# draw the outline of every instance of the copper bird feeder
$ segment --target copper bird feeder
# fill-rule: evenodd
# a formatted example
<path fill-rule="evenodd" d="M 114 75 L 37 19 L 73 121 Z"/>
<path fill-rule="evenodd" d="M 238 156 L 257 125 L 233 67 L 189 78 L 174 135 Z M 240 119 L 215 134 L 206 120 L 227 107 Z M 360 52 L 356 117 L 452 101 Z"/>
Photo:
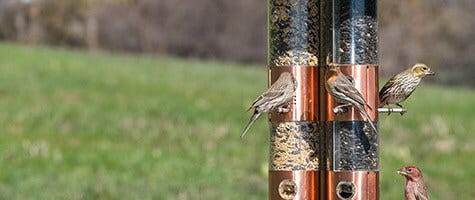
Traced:
<path fill-rule="evenodd" d="M 378 133 L 372 129 L 368 123 L 373 123 L 377 126 L 378 116 L 378 57 L 377 46 L 378 40 L 377 33 L 378 29 L 376 0 L 328 0 L 325 4 L 323 12 L 327 19 L 321 22 L 326 31 L 324 50 L 326 54 L 327 62 L 338 65 L 343 73 L 351 76 L 354 80 L 354 85 L 363 96 L 372 109 L 366 109 L 371 118 L 371 122 L 365 121 L 357 110 L 351 106 L 345 113 L 335 113 L 333 108 L 338 105 L 328 93 L 321 87 L 320 100 L 320 117 L 324 125 L 325 145 L 326 152 L 325 157 L 326 162 L 324 180 L 326 199 L 337 199 L 368 200 L 379 199 L 379 140 Z M 326 69 L 321 67 L 320 72 L 321 81 Z"/>
<path fill-rule="evenodd" d="M 378 133 L 369 127 L 369 123 L 374 123 L 377 127 L 378 115 L 378 65 L 376 0 L 268 0 L 268 68 L 269 86 L 275 81 L 282 72 L 290 72 L 296 78 L 298 86 L 293 99 L 289 106 L 291 112 L 283 113 L 274 111 L 269 114 L 270 134 L 269 199 L 291 199 L 300 200 L 335 199 L 370 200 L 379 198 L 379 144 Z M 326 91 L 323 83 L 326 66 L 330 62 L 338 65 L 343 72 L 353 77 L 355 86 L 373 109 L 367 109 L 372 122 L 365 121 L 357 110 L 351 107 L 342 113 L 334 113 L 333 108 L 338 105 Z"/>
<path fill-rule="evenodd" d="M 286 113 L 273 112 L 269 113 L 270 133 L 269 194 L 269 199 L 301 199 L 314 200 L 319 199 L 319 182 L 322 163 L 320 149 L 321 132 L 318 117 L 318 66 L 320 49 L 319 36 L 319 19 L 320 13 L 319 0 L 269 0 L 268 33 L 268 52 L 269 84 L 273 83 L 283 71 L 291 72 L 297 81 L 297 90 L 290 106 L 290 112 Z"/>

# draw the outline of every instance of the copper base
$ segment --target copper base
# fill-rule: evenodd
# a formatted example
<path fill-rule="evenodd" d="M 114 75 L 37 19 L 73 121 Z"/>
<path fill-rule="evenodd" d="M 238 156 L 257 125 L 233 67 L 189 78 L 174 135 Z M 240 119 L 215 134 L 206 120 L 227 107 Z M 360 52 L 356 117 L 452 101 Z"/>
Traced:
<path fill-rule="evenodd" d="M 318 200 L 320 194 L 320 171 L 279 171 L 269 170 L 269 199 L 272 200 Z"/>
<path fill-rule="evenodd" d="M 375 171 L 342 171 L 338 172 L 332 171 L 326 171 L 326 188 L 325 192 L 328 200 L 375 200 L 379 199 L 379 172 Z"/>

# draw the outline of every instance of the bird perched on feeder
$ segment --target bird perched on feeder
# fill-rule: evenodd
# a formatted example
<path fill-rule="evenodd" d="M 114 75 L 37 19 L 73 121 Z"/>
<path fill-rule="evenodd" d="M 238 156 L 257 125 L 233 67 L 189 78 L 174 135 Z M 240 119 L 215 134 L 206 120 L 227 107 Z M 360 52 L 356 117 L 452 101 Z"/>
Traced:
<path fill-rule="evenodd" d="M 247 110 L 248 111 L 254 108 L 254 112 L 245 128 L 242 133 L 241 138 L 246 134 L 250 127 L 262 114 L 267 113 L 272 110 L 277 108 L 281 108 L 285 104 L 292 99 L 297 87 L 297 82 L 290 72 L 283 72 L 275 82 L 263 93 L 258 97 L 254 101 Z M 282 108 L 278 110 L 283 110 Z"/>
<path fill-rule="evenodd" d="M 407 166 L 397 171 L 397 173 L 402 175 L 406 178 L 405 195 L 405 200 L 429 200 L 429 198 L 426 185 L 425 184 L 421 171 L 418 167 L 414 166 Z"/>
<path fill-rule="evenodd" d="M 367 107 L 372 110 L 371 106 L 367 103 L 359 91 L 355 87 L 353 78 L 350 76 L 341 72 L 340 68 L 334 64 L 329 64 L 329 68 L 325 74 L 325 87 L 327 91 L 338 103 L 342 104 L 334 108 L 334 112 L 344 107 L 353 106 L 364 116 L 374 130 L 376 132 L 378 131 L 372 122 L 370 117 L 368 113 L 366 112 L 365 107 Z"/>
<path fill-rule="evenodd" d="M 390 78 L 388 82 L 383 86 L 379 93 L 380 107 L 391 104 L 395 104 L 400 107 L 404 108 L 400 103 L 407 99 L 415 90 L 420 83 L 423 78 L 427 76 L 431 76 L 435 74 L 427 65 L 421 63 L 417 63 L 412 67 Z M 405 114 L 402 111 L 401 115 Z"/>

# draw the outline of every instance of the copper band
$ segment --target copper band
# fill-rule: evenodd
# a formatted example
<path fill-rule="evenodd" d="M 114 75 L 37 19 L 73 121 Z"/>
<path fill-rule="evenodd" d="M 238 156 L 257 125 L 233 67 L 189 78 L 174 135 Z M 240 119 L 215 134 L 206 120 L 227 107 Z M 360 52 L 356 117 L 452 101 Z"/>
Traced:
<path fill-rule="evenodd" d="M 290 199 L 297 200 L 315 200 L 319 199 L 320 191 L 319 178 L 320 180 L 320 171 L 277 171 L 269 170 L 269 200 L 286 200 Z"/>
<path fill-rule="evenodd" d="M 294 98 L 289 107 L 291 111 L 287 113 L 279 113 L 276 111 L 269 113 L 269 120 L 273 122 L 304 121 L 317 121 L 318 119 L 317 113 L 318 97 L 318 71 L 317 67 L 308 66 L 304 67 L 300 66 L 293 67 L 269 67 L 269 85 L 276 81 L 282 72 L 289 72 L 293 74 L 297 81 L 298 86 Z"/>
<path fill-rule="evenodd" d="M 355 86 L 358 90 L 363 96 L 372 109 L 366 108 L 366 110 L 370 116 L 372 121 L 378 121 L 378 66 L 358 65 L 345 65 L 340 67 L 341 71 L 345 74 L 352 76 L 355 82 Z M 360 121 L 365 120 L 363 116 L 353 107 L 349 107 L 348 112 L 336 114 L 332 111 L 334 107 L 340 105 L 333 98 L 326 90 L 324 84 L 325 83 L 324 76 L 327 69 L 326 67 L 321 67 L 319 75 L 320 77 L 321 86 L 320 101 L 321 102 L 320 109 L 320 116 L 323 121 Z"/>
<path fill-rule="evenodd" d="M 343 199 L 360 200 L 375 200 L 379 199 L 379 172 L 375 171 L 342 171 L 338 172 L 332 171 L 326 171 L 326 191 L 328 200 L 339 200 Z"/>

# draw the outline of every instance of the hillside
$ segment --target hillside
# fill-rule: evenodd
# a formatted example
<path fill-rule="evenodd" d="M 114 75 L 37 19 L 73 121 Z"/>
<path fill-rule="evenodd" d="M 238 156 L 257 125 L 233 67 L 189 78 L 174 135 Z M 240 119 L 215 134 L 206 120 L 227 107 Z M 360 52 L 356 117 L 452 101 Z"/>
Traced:
<path fill-rule="evenodd" d="M 266 87 L 266 68 L 252 66 L 244 67 L 234 64 L 165 58 L 155 58 L 127 55 L 94 54 L 77 51 L 20 46 L 2 43 L 0 47 L 0 185 L 0 199 L 264 199 L 267 195 L 268 131 L 266 121 L 261 119 L 257 122 L 243 141 L 238 137 L 250 114 L 243 112 L 249 103 Z M 475 91 L 423 84 L 404 105 L 410 109 L 405 115 L 380 116 L 381 199 L 403 199 L 404 178 L 396 174 L 396 170 L 408 164 L 421 166 L 429 186 L 432 199 L 474 199 L 475 191 L 471 189 L 472 180 L 475 175 L 475 139 L 471 131 L 475 129 Z"/>

